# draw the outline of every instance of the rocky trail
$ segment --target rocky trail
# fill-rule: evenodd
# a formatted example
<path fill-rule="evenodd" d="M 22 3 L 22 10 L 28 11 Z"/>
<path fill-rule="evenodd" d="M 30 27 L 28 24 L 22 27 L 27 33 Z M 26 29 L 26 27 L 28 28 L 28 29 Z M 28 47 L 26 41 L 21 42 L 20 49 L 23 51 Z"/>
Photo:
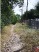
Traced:
<path fill-rule="evenodd" d="M 10 32 L 10 34 L 11 34 L 9 39 L 7 40 L 8 41 L 3 44 L 5 46 L 2 48 L 2 52 L 19 52 L 23 49 L 24 43 L 21 42 L 20 36 L 15 33 L 14 32 L 15 25 L 12 25 Z"/>

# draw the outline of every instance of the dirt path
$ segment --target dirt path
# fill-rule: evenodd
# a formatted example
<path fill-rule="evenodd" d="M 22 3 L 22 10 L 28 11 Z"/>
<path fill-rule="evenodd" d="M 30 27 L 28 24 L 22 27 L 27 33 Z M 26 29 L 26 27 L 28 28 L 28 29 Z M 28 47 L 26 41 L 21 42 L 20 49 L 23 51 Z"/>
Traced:
<path fill-rule="evenodd" d="M 11 37 L 7 40 L 9 41 L 10 39 L 14 34 L 14 29 L 16 25 L 11 25 L 10 36 Z"/>
<path fill-rule="evenodd" d="M 11 34 L 9 39 L 8 39 L 6 43 L 4 43 L 4 47 L 2 48 L 2 52 L 13 52 L 18 50 L 22 48 L 24 44 L 24 43 L 21 42 L 20 37 L 20 36 L 15 33 L 14 34 L 14 29 L 16 25 L 12 25 L 10 32 L 10 34 Z"/>

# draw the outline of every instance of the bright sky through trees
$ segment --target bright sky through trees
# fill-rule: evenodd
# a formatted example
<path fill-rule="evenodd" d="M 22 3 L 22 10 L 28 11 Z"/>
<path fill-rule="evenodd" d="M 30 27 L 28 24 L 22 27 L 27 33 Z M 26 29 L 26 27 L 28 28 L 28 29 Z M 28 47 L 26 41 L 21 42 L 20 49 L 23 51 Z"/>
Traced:
<path fill-rule="evenodd" d="M 37 4 L 38 1 L 39 3 L 39 0 L 28 0 L 28 10 L 33 9 L 34 9 L 36 4 Z M 19 6 L 16 6 L 14 10 L 15 14 L 20 14 L 21 16 L 21 10 L 20 12 Z M 23 10 L 23 14 L 26 10 L 27 0 L 24 0 Z"/>

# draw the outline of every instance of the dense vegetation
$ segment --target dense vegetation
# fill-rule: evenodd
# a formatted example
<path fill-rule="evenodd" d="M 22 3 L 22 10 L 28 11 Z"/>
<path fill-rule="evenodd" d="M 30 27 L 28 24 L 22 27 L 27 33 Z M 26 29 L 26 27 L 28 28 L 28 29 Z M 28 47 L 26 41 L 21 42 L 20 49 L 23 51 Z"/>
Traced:
<path fill-rule="evenodd" d="M 34 52 L 34 48 L 35 46 L 39 46 L 39 30 L 36 29 L 31 29 L 31 28 L 29 28 L 29 26 L 27 24 L 24 23 L 24 24 L 22 25 L 22 23 L 16 23 L 16 22 L 19 22 L 21 18 L 21 22 L 22 20 L 26 20 L 26 19 L 35 19 L 35 18 L 39 18 L 39 3 L 38 2 L 36 6 L 35 9 L 32 9 L 31 10 L 24 13 L 22 16 L 22 19 L 21 16 L 17 14 L 16 16 L 14 12 L 14 10 L 12 10 L 15 6 L 19 5 L 19 7 L 22 7 L 23 4 L 23 0 L 3 0 L 1 1 L 1 26 L 3 29 L 2 29 L 2 33 L 1 34 L 3 35 L 1 37 L 2 40 L 1 40 L 2 45 L 0 45 L 2 49 L 0 50 L 4 52 L 7 52 L 8 49 L 8 52 L 10 51 L 13 52 L 13 50 L 11 51 L 11 49 L 13 49 L 13 46 L 14 46 L 14 42 L 16 43 L 16 41 L 19 41 L 19 38 L 22 40 L 20 42 L 17 43 L 20 44 L 20 42 L 24 43 L 26 47 L 25 47 L 25 49 L 23 49 L 21 52 Z M 11 25 L 16 23 L 16 25 Z M 18 37 L 17 40 L 15 39 L 17 37 Z M 13 35 L 16 35 L 16 36 L 13 36 Z M 9 25 L 9 24 L 11 24 Z M 8 40 L 10 40 L 8 41 Z M 13 41 L 14 40 L 14 42 Z M 27 14 L 27 15 L 26 14 Z M 8 26 L 7 26 L 8 25 Z M 5 27 L 4 26 L 5 26 Z M 4 27 L 4 28 L 3 27 Z M 15 37 L 15 38 L 14 38 Z M 16 41 L 15 41 L 16 40 Z M 22 44 L 23 45 L 23 44 Z M 17 46 L 17 45 L 16 46 Z M 19 48 L 19 47 L 18 48 Z"/>
<path fill-rule="evenodd" d="M 15 12 L 11 10 L 18 4 L 20 8 L 23 4 L 23 0 L 2 0 L 1 3 L 1 27 L 5 27 L 3 26 L 10 24 L 15 24 L 16 23 L 18 19 L 17 20 L 18 17 L 13 13 Z"/>
<path fill-rule="evenodd" d="M 31 9 L 30 11 L 25 12 L 22 16 L 22 18 L 19 17 L 21 16 L 17 14 L 16 16 L 13 9 L 13 12 L 12 10 L 15 6 L 19 5 L 19 7 L 23 7 L 22 6 L 24 2 L 24 0 L 2 0 L 1 3 L 1 27 L 5 27 L 3 26 L 10 24 L 16 24 L 14 23 L 19 22 L 20 18 L 22 20 L 20 21 L 28 19 L 32 19 L 39 18 L 39 1 L 35 7 L 35 9 Z"/>
<path fill-rule="evenodd" d="M 35 7 L 35 9 L 31 9 L 31 10 L 26 12 L 23 14 L 21 19 L 24 20 L 28 19 L 32 19 L 39 18 L 39 1 Z"/>

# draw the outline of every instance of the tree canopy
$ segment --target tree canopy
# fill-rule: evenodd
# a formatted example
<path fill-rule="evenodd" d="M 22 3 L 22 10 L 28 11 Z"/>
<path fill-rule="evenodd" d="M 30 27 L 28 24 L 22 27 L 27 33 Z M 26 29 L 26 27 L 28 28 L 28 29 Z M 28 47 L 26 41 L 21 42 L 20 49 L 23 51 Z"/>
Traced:
<path fill-rule="evenodd" d="M 11 23 L 16 23 L 16 17 L 14 13 L 15 12 L 11 10 L 16 6 L 19 5 L 20 8 L 23 4 L 24 0 L 1 0 L 1 26 L 4 26 Z"/>
<path fill-rule="evenodd" d="M 32 19 L 39 18 L 39 1 L 35 7 L 35 9 L 31 9 L 31 10 L 26 12 L 23 14 L 21 19 L 23 20 Z"/>

